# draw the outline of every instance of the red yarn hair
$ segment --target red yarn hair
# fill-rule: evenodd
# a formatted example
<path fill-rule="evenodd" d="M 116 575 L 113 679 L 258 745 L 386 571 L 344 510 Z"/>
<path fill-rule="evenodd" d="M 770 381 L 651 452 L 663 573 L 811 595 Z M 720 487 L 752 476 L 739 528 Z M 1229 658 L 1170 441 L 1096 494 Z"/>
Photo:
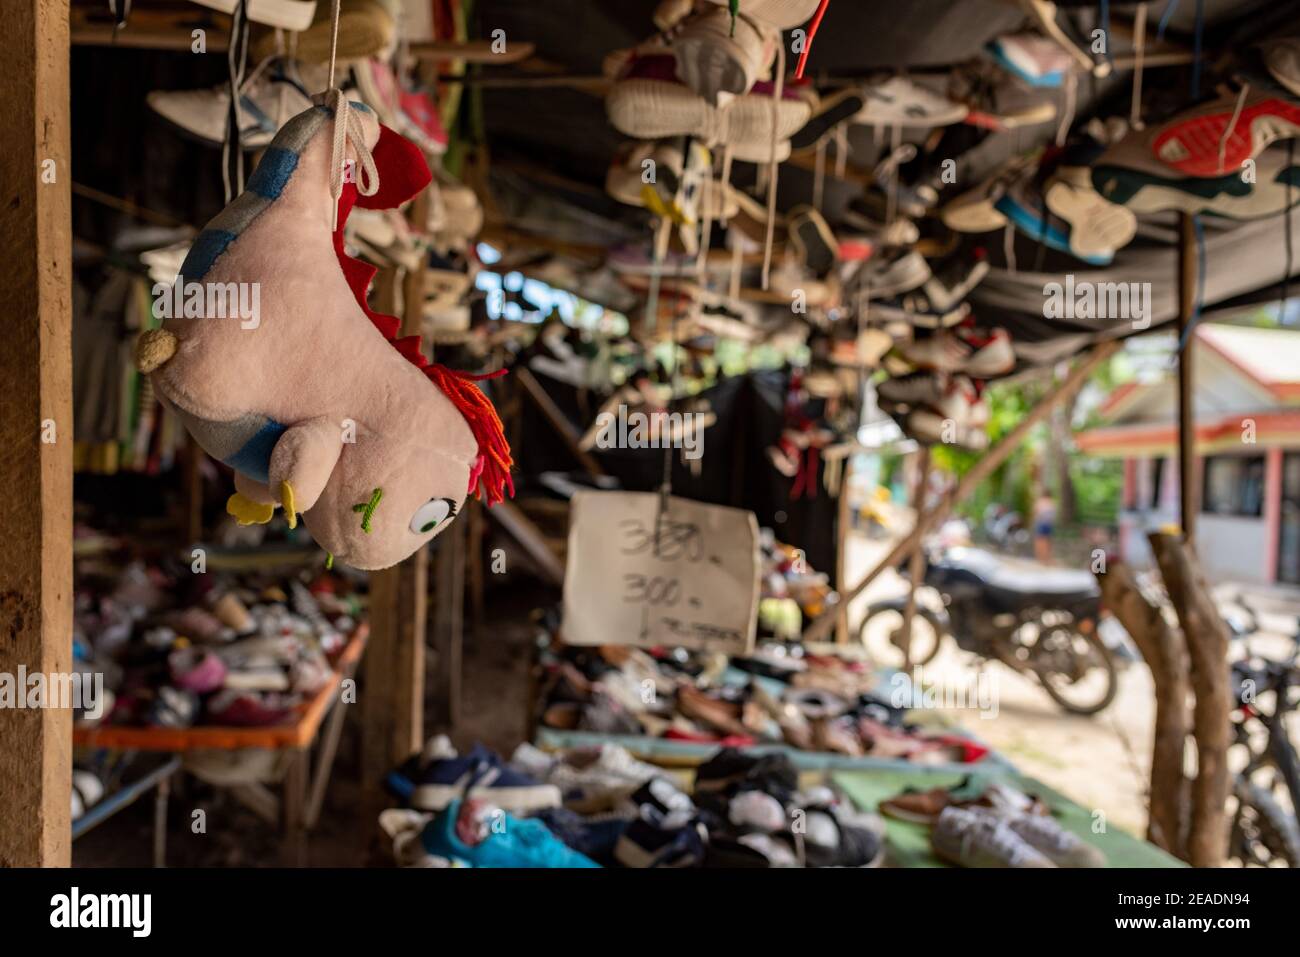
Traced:
<path fill-rule="evenodd" d="M 391 345 L 443 392 L 465 419 L 477 443 L 480 457 L 471 469 L 470 490 L 491 506 L 514 494 L 511 451 L 504 435 L 504 428 L 493 404 L 474 382 L 506 375 L 505 368 L 482 376 L 456 371 L 431 363 L 422 352 L 420 335 L 400 337 L 400 322 L 396 317 L 372 311 L 366 298 L 377 267 L 346 255 L 343 244 L 344 226 L 354 204 L 369 208 L 391 208 L 415 196 L 432 178 L 419 148 L 382 125 L 381 135 L 372 153 L 380 176 L 381 195 L 360 198 L 354 182 L 345 183 L 339 202 L 337 226 L 333 236 L 335 251 L 346 280 L 364 314 Z"/>

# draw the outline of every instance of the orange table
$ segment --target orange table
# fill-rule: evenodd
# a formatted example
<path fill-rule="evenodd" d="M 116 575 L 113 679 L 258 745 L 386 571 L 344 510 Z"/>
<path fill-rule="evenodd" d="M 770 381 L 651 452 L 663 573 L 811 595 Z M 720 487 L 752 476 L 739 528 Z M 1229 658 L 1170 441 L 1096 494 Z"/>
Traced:
<path fill-rule="evenodd" d="M 199 726 L 187 728 L 113 725 L 74 729 L 74 745 L 96 748 L 172 752 L 176 753 L 199 750 L 236 750 L 250 748 L 293 751 L 293 756 L 286 771 L 283 796 L 277 804 L 285 828 L 287 860 L 300 865 L 306 861 L 306 836 L 319 817 L 342 726 L 343 708 L 334 707 L 344 680 L 354 677 L 368 638 L 368 624 L 362 623 L 352 633 L 343 651 L 335 661 L 331 678 L 282 725 L 255 727 Z M 259 785 L 245 785 L 232 789 L 237 797 L 263 811 L 276 800 Z M 321 741 L 315 777 L 308 783 L 311 749 L 327 716 L 330 720 Z"/>

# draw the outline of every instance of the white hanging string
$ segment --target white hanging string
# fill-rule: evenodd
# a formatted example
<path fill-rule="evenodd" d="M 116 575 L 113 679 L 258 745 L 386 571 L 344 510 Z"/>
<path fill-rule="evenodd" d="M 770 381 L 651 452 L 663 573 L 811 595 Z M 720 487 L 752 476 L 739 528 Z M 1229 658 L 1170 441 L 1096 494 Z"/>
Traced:
<path fill-rule="evenodd" d="M 774 86 L 771 113 L 768 196 L 766 233 L 762 274 L 762 290 L 769 290 L 772 253 L 775 226 L 778 172 L 777 150 L 779 113 L 784 91 L 784 78 L 786 67 L 786 56 L 783 37 L 777 47 L 777 69 Z"/>
<path fill-rule="evenodd" d="M 1135 60 L 1130 115 L 1130 126 L 1134 129 L 1142 129 L 1141 110 L 1142 87 L 1145 53 L 1145 39 L 1147 16 L 1147 2 L 1140 2 L 1135 12 L 1134 33 Z"/>
<path fill-rule="evenodd" d="M 1221 137 L 1218 148 L 1218 169 L 1220 173 L 1224 172 L 1227 144 L 1240 118 L 1249 89 L 1249 83 L 1243 83 L 1242 88 L 1239 93 L 1231 118 Z"/>

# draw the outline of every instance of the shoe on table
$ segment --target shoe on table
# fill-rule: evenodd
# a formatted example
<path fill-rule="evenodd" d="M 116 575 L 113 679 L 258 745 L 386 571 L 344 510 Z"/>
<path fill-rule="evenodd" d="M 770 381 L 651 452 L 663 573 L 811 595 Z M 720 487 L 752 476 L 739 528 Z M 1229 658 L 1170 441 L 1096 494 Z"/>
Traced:
<path fill-rule="evenodd" d="M 701 865 L 705 857 L 708 840 L 708 832 L 693 810 L 678 809 L 664 813 L 652 804 L 643 804 L 636 819 L 631 822 L 620 836 L 614 850 L 614 859 L 624 867 L 641 869 L 697 867 Z"/>
<path fill-rule="evenodd" d="M 440 750 L 437 757 L 416 756 L 388 775 L 387 783 L 390 789 L 414 808 L 427 811 L 439 811 L 460 798 L 483 798 L 506 810 L 524 812 L 561 805 L 560 789 L 552 784 L 543 784 L 511 768 L 494 752 L 481 745 L 477 745 L 465 755 Z"/>
<path fill-rule="evenodd" d="M 454 799 L 423 828 L 420 839 L 425 850 L 431 855 L 473 867 L 490 868 L 564 868 L 568 869 L 597 868 L 597 864 L 560 841 L 541 821 L 515 817 L 485 801 Z"/>
<path fill-rule="evenodd" d="M 931 831 L 931 844 L 936 856 L 952 864 L 973 868 L 1056 868 L 1055 863 L 1016 833 L 1006 819 L 956 807 L 948 807 L 941 811 Z"/>
<path fill-rule="evenodd" d="M 1009 815 L 1045 816 L 1049 814 L 1047 806 L 1040 800 L 999 781 L 991 781 L 979 775 L 969 775 L 952 788 L 937 787 L 924 791 L 907 790 L 880 803 L 880 813 L 892 818 L 915 823 L 932 824 L 944 809 L 951 807 L 967 809 L 982 808 Z"/>
<path fill-rule="evenodd" d="M 1013 814 L 1006 817 L 1009 826 L 1016 834 L 1061 868 L 1097 868 L 1106 866 L 1106 856 L 1098 849 L 1064 828 L 1054 819 L 1049 816 L 1033 814 Z"/>

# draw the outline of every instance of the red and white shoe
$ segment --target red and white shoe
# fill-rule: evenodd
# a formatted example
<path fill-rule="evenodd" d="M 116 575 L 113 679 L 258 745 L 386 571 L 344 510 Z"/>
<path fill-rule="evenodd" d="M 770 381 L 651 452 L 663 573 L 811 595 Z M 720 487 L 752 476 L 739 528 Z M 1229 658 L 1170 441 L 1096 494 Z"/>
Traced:
<path fill-rule="evenodd" d="M 1270 143 L 1300 135 L 1300 105 L 1269 92 L 1246 89 L 1243 94 L 1228 94 L 1193 108 L 1171 119 L 1155 130 L 1151 140 L 1152 153 L 1163 164 L 1187 176 L 1218 177 L 1241 168 L 1246 160 L 1256 158 Z"/>

